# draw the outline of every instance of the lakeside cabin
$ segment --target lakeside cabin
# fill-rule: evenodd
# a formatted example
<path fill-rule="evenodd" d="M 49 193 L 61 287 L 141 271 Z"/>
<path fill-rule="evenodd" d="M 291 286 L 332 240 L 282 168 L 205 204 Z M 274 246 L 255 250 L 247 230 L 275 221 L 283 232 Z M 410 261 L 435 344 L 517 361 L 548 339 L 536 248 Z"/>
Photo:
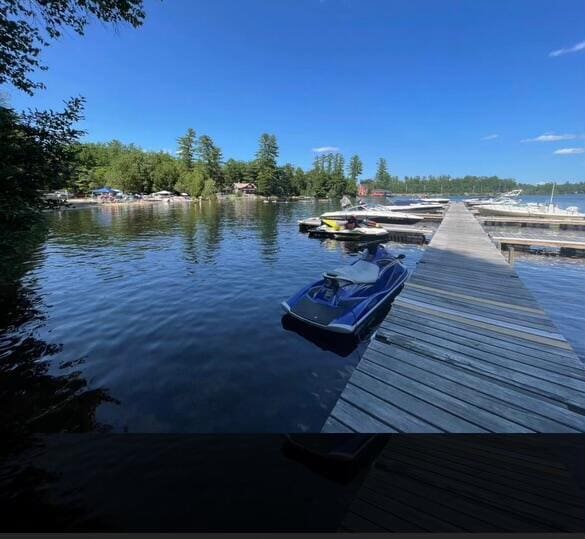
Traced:
<path fill-rule="evenodd" d="M 245 195 L 255 195 L 257 190 L 257 186 L 253 183 L 243 182 L 238 182 L 233 184 L 234 193 L 238 194 L 239 193 Z"/>

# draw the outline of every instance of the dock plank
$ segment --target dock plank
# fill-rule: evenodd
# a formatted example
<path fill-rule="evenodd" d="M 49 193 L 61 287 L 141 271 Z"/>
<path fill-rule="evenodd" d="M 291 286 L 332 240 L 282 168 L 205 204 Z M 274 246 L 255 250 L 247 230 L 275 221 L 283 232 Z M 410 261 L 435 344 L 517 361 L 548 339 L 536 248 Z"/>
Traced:
<path fill-rule="evenodd" d="M 326 421 L 323 432 L 375 432 L 376 424 L 402 432 L 585 432 L 585 367 L 572 348 L 508 263 L 474 216 L 462 203 L 452 203 L 422 258 L 350 377 L 346 387 L 330 414 L 334 421 Z"/>
<path fill-rule="evenodd" d="M 372 531 L 374 525 L 390 531 L 406 531 L 417 532 L 422 527 L 425 531 L 436 532 L 462 531 L 479 532 L 501 531 L 506 532 L 581 532 L 585 530 L 585 516 L 582 511 L 583 495 L 565 465 L 550 449 L 554 442 L 543 442 L 541 437 L 480 437 L 463 435 L 430 437 L 410 436 L 391 437 L 374 462 L 351 505 L 341 527 L 355 531 Z M 381 511 L 372 510 L 373 505 Z"/>

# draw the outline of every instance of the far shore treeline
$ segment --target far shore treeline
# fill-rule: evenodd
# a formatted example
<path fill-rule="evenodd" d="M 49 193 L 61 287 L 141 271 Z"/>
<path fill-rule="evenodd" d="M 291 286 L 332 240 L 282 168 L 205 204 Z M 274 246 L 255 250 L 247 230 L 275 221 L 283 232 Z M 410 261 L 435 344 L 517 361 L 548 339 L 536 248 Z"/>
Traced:
<path fill-rule="evenodd" d="M 380 190 L 395 194 L 493 194 L 520 188 L 527 194 L 549 194 L 553 183 L 543 183 L 538 185 L 522 184 L 511 178 L 476 176 L 453 177 L 448 175 L 410 176 L 399 177 L 390 174 L 386 158 L 378 159 L 376 175 L 371 179 L 360 179 L 364 165 L 358 155 L 353 155 L 347 164 L 342 153 L 316 154 L 311 168 L 307 170 L 289 163 L 278 166 L 279 147 L 275 135 L 262 134 L 255 157 L 248 161 L 223 158 L 223 152 L 208 135 L 197 137 L 194 129 L 188 129 L 185 135 L 178 139 L 176 155 L 160 151 L 145 151 L 133 144 L 124 144 L 116 139 L 105 143 L 81 143 L 78 147 L 76 173 L 64 187 L 79 193 L 87 193 L 94 189 L 106 186 L 120 189 L 130 193 L 147 193 L 164 190 L 186 193 L 194 197 L 207 198 L 217 193 L 232 193 L 236 183 L 253 183 L 257 188 L 257 194 L 265 196 L 303 196 L 338 198 L 344 195 L 358 195 L 358 184 L 362 184 L 362 194 Z M 585 193 L 585 183 L 567 183 L 557 184 L 557 194 Z"/>

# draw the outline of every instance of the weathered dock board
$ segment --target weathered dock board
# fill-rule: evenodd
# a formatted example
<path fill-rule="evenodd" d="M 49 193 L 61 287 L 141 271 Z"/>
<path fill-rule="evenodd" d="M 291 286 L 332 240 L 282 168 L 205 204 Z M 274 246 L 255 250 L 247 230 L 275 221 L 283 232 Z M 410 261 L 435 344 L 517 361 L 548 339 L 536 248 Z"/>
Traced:
<path fill-rule="evenodd" d="M 585 241 L 577 241 L 560 239 L 544 238 L 524 236 L 492 236 L 492 239 L 502 245 L 519 245 L 539 247 L 551 247 L 566 248 L 580 250 L 585 250 Z"/>
<path fill-rule="evenodd" d="M 539 437 L 485 437 L 447 436 L 429 437 L 398 436 L 391 437 L 366 476 L 341 525 L 341 531 L 448 532 L 585 532 L 584 496 L 563 458 L 557 454 L 560 445 L 563 450 L 563 440 Z M 573 442 L 577 450 L 582 448 L 577 442 Z"/>
<path fill-rule="evenodd" d="M 491 217 L 478 215 L 477 219 L 482 223 L 489 226 L 519 226 L 523 228 L 558 228 L 563 230 L 568 229 L 585 230 L 585 219 L 581 218 L 569 219 L 557 219 L 526 217 L 507 217 L 495 216 Z"/>
<path fill-rule="evenodd" d="M 322 432 L 485 432 L 518 433 L 543 432 L 585 432 L 585 368 L 569 344 L 559 332 L 464 204 L 452 204 L 422 259 L 358 364 L 324 426 Z"/>

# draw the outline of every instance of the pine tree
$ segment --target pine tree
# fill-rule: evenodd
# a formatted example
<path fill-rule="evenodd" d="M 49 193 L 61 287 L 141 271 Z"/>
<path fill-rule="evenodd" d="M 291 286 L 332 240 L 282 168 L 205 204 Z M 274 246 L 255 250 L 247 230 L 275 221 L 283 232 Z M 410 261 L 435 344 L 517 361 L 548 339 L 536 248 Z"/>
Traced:
<path fill-rule="evenodd" d="M 349 177 L 352 182 L 357 183 L 358 178 L 362 174 L 363 170 L 363 164 L 361 160 L 358 155 L 353 155 L 350 161 L 349 166 Z"/>
<path fill-rule="evenodd" d="M 177 139 L 178 147 L 178 151 L 179 159 L 186 169 L 190 170 L 193 168 L 195 151 L 196 137 L 195 129 L 189 128 L 184 136 Z"/>
<path fill-rule="evenodd" d="M 261 135 L 259 142 L 259 148 L 256 154 L 255 167 L 256 172 L 257 192 L 262 195 L 270 195 L 274 194 L 277 187 L 277 159 L 279 151 L 276 136 L 265 133 Z"/>
<path fill-rule="evenodd" d="M 375 177 L 375 181 L 378 188 L 383 189 L 389 190 L 391 186 L 391 177 L 388 171 L 387 162 L 385 158 L 380 158 L 378 161 L 376 176 Z"/>
<path fill-rule="evenodd" d="M 222 152 L 214 143 L 210 136 L 204 135 L 200 137 L 199 142 L 198 151 L 206 184 L 208 180 L 213 180 L 216 188 L 221 191 L 221 190 L 225 189 L 223 173 L 221 164 L 222 158 Z"/>

